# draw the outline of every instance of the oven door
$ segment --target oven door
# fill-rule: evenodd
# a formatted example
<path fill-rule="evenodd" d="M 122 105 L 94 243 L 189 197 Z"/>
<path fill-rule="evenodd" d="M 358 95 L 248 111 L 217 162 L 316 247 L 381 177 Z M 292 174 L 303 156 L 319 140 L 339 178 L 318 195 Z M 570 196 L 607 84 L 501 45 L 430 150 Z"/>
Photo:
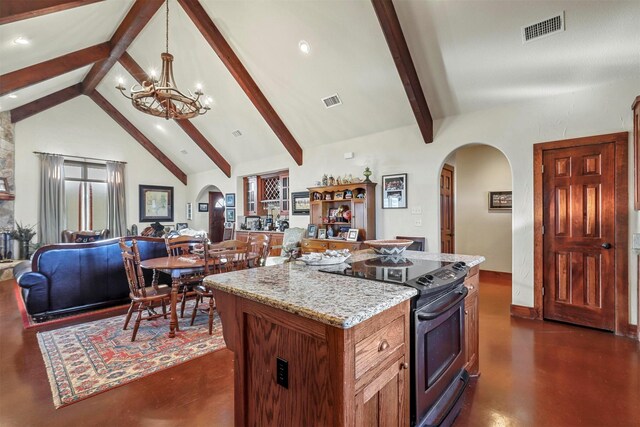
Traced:
<path fill-rule="evenodd" d="M 414 369 L 412 406 L 415 425 L 440 425 L 439 420 L 446 418 L 459 397 L 454 396 L 451 402 L 443 402 L 440 398 L 444 396 L 449 386 L 459 374 L 464 365 L 464 300 L 469 290 L 462 286 L 448 294 L 414 312 L 414 321 L 415 341 L 412 364 Z"/>

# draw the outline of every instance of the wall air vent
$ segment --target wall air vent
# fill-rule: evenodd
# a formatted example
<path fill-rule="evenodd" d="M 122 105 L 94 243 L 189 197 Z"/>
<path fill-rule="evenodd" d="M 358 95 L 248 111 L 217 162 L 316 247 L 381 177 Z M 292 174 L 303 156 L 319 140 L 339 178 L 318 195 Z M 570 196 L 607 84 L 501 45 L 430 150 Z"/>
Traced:
<path fill-rule="evenodd" d="M 343 104 L 342 103 L 337 93 L 333 95 L 322 99 L 322 100 L 326 108 L 330 108 L 339 105 Z"/>
<path fill-rule="evenodd" d="M 523 44 L 560 32 L 565 31 L 565 25 L 564 12 L 562 12 L 557 15 L 530 25 L 522 27 L 522 36 Z"/>
<path fill-rule="evenodd" d="M 232 135 L 235 137 L 240 137 L 242 134 L 240 130 L 236 130 L 232 132 Z"/>

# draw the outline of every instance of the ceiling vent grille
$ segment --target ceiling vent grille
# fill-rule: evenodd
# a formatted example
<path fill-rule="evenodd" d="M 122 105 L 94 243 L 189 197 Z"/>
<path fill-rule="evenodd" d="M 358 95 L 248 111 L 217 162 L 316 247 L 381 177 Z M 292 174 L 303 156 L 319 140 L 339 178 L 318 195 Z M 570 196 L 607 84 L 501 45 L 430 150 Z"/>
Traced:
<path fill-rule="evenodd" d="M 337 106 L 342 104 L 341 100 L 338 95 L 339 94 L 335 94 L 333 95 L 322 99 L 322 100 L 326 108 L 329 108 Z"/>
<path fill-rule="evenodd" d="M 236 130 L 232 132 L 232 135 L 235 137 L 240 137 L 242 134 L 240 130 Z"/>
<path fill-rule="evenodd" d="M 560 32 L 565 30 L 564 12 L 557 15 L 539 22 L 523 27 L 522 28 L 522 34 L 523 44 Z"/>

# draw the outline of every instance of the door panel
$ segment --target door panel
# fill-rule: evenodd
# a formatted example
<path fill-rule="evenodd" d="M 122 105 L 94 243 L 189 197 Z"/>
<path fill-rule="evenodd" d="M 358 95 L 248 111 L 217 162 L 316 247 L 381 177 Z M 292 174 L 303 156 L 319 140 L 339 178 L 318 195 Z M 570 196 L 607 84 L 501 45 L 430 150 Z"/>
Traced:
<path fill-rule="evenodd" d="M 613 244 L 615 235 L 614 199 L 615 159 L 614 143 L 548 150 L 543 155 L 544 173 L 543 177 L 544 229 L 543 243 L 544 249 L 544 317 L 607 330 L 614 330 L 615 324 L 615 265 Z M 602 246 L 608 243 L 612 246 L 608 249 Z"/>
<path fill-rule="evenodd" d="M 220 192 L 209 192 L 209 240 L 214 243 L 223 241 L 224 231 L 225 214 L 224 201 L 224 195 Z"/>
<path fill-rule="evenodd" d="M 440 183 L 440 205 L 441 213 L 440 217 L 441 223 L 441 253 L 455 253 L 454 240 L 455 221 L 454 210 L 454 188 L 453 184 L 454 170 L 452 166 L 445 164 L 441 172 Z"/>

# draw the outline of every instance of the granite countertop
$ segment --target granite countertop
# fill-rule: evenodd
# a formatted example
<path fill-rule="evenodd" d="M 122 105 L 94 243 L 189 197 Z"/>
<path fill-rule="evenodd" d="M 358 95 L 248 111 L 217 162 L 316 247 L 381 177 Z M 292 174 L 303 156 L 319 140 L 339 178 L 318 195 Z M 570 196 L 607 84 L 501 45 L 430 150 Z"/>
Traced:
<path fill-rule="evenodd" d="M 387 283 L 336 275 L 317 271 L 320 267 L 309 267 L 300 262 L 296 262 L 213 275 L 205 277 L 205 283 L 213 288 L 252 300 L 333 326 L 345 329 L 350 328 L 418 294 L 415 289 L 397 284 Z M 412 251 L 405 251 L 405 257 L 441 261 L 464 261 L 471 267 L 484 261 L 484 257 L 474 256 L 428 253 Z M 370 251 L 362 251 L 352 256 L 354 261 L 363 260 L 379 256 Z"/>

